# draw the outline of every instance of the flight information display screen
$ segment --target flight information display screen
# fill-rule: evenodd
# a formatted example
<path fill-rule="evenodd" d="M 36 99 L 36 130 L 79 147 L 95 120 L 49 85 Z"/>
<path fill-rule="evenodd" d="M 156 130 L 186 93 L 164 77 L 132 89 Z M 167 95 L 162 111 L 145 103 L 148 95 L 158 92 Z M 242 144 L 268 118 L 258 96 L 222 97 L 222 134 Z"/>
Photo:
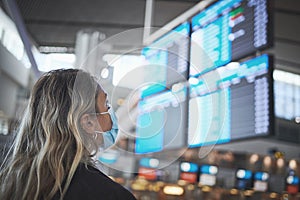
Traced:
<path fill-rule="evenodd" d="M 144 55 L 146 60 L 146 68 L 148 76 L 144 78 L 147 79 L 146 82 L 153 82 L 162 84 L 168 87 L 173 84 L 179 82 L 186 81 L 188 76 L 188 66 L 190 38 L 190 23 L 186 22 L 178 26 L 149 45 L 145 47 L 142 51 L 142 55 Z"/>
<path fill-rule="evenodd" d="M 193 76 L 205 72 L 233 61 L 237 60 L 254 53 L 259 50 L 272 46 L 272 22 L 271 18 L 272 12 L 270 1 L 266 0 L 222 0 L 213 4 L 192 18 L 191 51 L 191 63 L 190 76 Z"/>
<path fill-rule="evenodd" d="M 181 83 L 178 83 L 173 85 L 171 89 L 164 89 L 163 91 L 161 86 L 153 85 L 141 91 L 141 98 L 138 104 L 138 113 L 136 129 L 135 148 L 135 153 L 146 153 L 159 152 L 163 150 L 186 147 L 187 113 L 187 88 L 185 84 Z"/>
<path fill-rule="evenodd" d="M 266 135 L 270 134 L 272 128 L 271 123 L 273 115 L 273 84 L 271 76 L 272 68 L 272 57 L 265 54 L 251 59 L 235 62 L 253 55 L 258 51 L 272 46 L 272 6 L 269 0 L 222 0 L 214 3 L 182 24 L 160 37 L 142 50 L 142 54 L 146 61 L 144 83 L 150 83 L 140 90 L 140 99 L 138 103 L 138 113 L 134 149 L 135 153 L 149 153 L 184 147 L 196 147 L 219 143 L 224 143 L 239 139 Z"/>
<path fill-rule="evenodd" d="M 231 63 L 225 66 L 216 69 L 197 77 L 190 78 L 191 85 L 190 89 L 190 93 L 188 121 L 188 146 L 195 147 L 219 143 L 223 143 L 238 139 L 260 136 L 270 134 L 272 129 L 273 105 L 272 99 L 273 89 L 272 78 L 271 74 L 272 70 L 272 57 L 266 54 L 247 60 L 241 63 Z"/>

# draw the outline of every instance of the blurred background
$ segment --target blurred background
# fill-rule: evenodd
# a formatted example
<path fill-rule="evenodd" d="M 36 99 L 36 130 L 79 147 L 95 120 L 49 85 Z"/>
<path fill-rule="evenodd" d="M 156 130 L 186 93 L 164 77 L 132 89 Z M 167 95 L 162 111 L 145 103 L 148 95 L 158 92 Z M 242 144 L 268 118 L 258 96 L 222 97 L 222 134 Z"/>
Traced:
<path fill-rule="evenodd" d="M 122 184 L 134 193 L 138 199 L 299 199 L 300 125 L 300 2 L 296 0 L 245 0 L 241 1 L 187 0 L 113 0 L 107 1 L 51 0 L 0 0 L 0 148 L 3 155 L 9 144 L 28 101 L 33 84 L 43 72 L 60 68 L 79 68 L 83 65 L 101 79 L 101 83 L 110 95 L 112 105 L 117 110 L 131 92 L 157 74 L 164 73 L 164 77 L 157 77 L 153 80 L 165 86 L 157 91 L 153 85 L 149 86 L 150 90 L 141 91 L 140 112 L 140 120 L 144 122 L 143 113 L 148 112 L 143 105 L 151 102 L 164 105 L 164 109 L 169 116 L 180 113 L 183 124 L 177 127 L 176 137 L 170 136 L 178 119 L 170 116 L 161 134 L 163 142 L 157 138 L 146 140 L 130 138 L 119 143 L 119 147 L 103 153 L 98 159 L 104 164 L 102 169 L 116 181 Z M 229 124 L 227 128 L 217 125 L 218 139 L 205 135 L 205 142 L 200 139 L 206 129 L 190 131 L 193 123 L 207 123 L 200 120 L 201 116 L 208 117 L 198 111 L 195 121 L 191 113 L 193 102 L 197 104 L 199 110 L 208 101 L 201 96 L 211 96 L 215 98 L 214 92 L 202 92 L 213 87 L 201 88 L 201 80 L 208 81 L 214 72 L 221 74 L 218 97 L 222 100 L 218 105 L 222 113 L 212 113 L 211 120 L 224 115 L 219 123 Z M 191 85 L 186 88 L 182 86 L 183 80 L 173 75 L 168 70 L 154 67 L 150 70 L 138 67 L 151 64 L 167 65 L 183 76 Z M 213 57 L 213 52 L 220 51 L 220 57 L 206 62 L 198 61 L 197 55 L 201 53 L 193 43 L 208 51 L 204 54 Z M 161 122 L 160 113 L 151 111 L 153 119 L 157 119 L 155 126 Z M 135 134 L 142 135 L 153 130 L 137 128 Z M 170 60 L 172 54 L 183 56 L 173 64 Z M 230 63 L 250 70 L 243 72 L 237 71 Z M 216 46 L 212 47 L 216 38 L 220 40 L 218 50 Z M 173 105 L 175 96 L 178 100 L 179 110 Z M 162 146 L 150 146 L 158 139 Z M 152 50 L 159 47 L 170 54 Z M 228 58 L 221 57 L 228 51 Z M 225 32 L 228 43 L 223 40 Z M 178 65 L 185 67 L 181 72 Z M 171 36 L 171 30 L 177 34 Z M 249 92 L 243 95 L 242 90 Z M 193 69 L 192 64 L 197 66 Z"/>

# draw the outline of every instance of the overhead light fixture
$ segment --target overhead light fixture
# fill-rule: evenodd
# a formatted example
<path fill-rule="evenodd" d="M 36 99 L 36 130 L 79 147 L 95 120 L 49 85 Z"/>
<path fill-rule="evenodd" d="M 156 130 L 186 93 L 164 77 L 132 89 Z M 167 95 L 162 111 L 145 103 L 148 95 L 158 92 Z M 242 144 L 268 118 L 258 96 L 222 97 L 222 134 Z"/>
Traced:
<path fill-rule="evenodd" d="M 72 52 L 72 53 L 74 52 L 74 48 L 68 47 L 51 46 L 50 46 L 39 46 L 39 48 L 38 49 L 40 53 L 68 53 Z"/>
<path fill-rule="evenodd" d="M 101 72 L 101 78 L 106 79 L 109 77 L 110 72 L 108 68 L 109 67 L 106 67 L 102 69 Z"/>
<path fill-rule="evenodd" d="M 252 154 L 250 158 L 250 162 L 251 164 L 255 164 L 259 159 L 259 158 L 258 154 Z"/>

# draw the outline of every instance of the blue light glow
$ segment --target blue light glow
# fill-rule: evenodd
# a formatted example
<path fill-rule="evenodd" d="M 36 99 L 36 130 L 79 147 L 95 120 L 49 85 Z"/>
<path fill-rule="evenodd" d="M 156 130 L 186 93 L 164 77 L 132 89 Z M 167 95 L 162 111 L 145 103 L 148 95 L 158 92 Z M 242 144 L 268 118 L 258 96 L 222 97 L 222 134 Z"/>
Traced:
<path fill-rule="evenodd" d="M 256 172 L 254 176 L 254 178 L 255 180 L 266 181 L 269 179 L 269 174 L 265 172 Z"/>
<path fill-rule="evenodd" d="M 210 165 L 202 165 L 200 169 L 200 172 L 203 174 L 207 174 L 216 175 L 218 172 L 218 167 Z"/>
<path fill-rule="evenodd" d="M 150 168 L 157 168 L 159 164 L 159 160 L 155 158 L 141 158 L 139 162 L 139 165 L 143 167 Z"/>
<path fill-rule="evenodd" d="M 198 172 L 198 165 L 194 163 L 186 162 L 182 162 L 180 165 L 180 170 L 184 172 L 189 172 L 193 173 Z"/>
<path fill-rule="evenodd" d="M 237 169 L 236 176 L 239 180 L 240 179 L 248 180 L 252 178 L 252 172 L 249 170 L 239 169 L 238 171 Z"/>

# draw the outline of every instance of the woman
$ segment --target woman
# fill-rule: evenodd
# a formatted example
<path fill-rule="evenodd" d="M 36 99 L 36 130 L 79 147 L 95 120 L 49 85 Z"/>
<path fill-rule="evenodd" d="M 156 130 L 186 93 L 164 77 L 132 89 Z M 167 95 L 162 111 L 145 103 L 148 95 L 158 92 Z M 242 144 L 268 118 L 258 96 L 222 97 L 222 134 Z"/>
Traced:
<path fill-rule="evenodd" d="M 131 193 L 99 171 L 95 167 L 93 158 L 101 146 L 108 146 L 108 143 L 113 143 L 116 135 L 111 135 L 110 132 L 114 125 L 112 113 L 107 104 L 106 94 L 93 78 L 87 73 L 80 70 L 71 69 L 67 70 L 58 70 L 47 73 L 38 80 L 33 89 L 28 108 L 20 126 L 18 133 L 11 149 L 10 156 L 1 167 L 0 180 L 0 200 L 13 200 L 68 199 L 72 200 L 81 199 L 135 199 Z"/>

